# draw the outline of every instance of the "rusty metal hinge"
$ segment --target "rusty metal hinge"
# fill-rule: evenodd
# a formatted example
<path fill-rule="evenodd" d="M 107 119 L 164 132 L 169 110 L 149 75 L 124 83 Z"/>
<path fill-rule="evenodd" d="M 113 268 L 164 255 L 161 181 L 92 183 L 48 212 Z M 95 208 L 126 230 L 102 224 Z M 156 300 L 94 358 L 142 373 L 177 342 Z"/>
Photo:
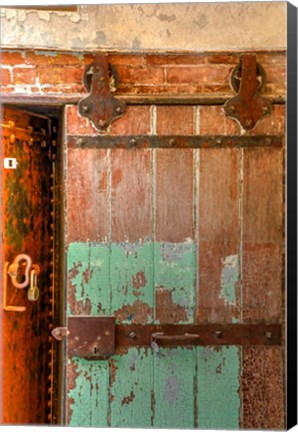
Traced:
<path fill-rule="evenodd" d="M 272 112 L 272 102 L 261 96 L 259 92 L 265 81 L 265 73 L 263 68 L 256 62 L 256 55 L 250 54 L 246 54 L 241 57 L 240 64 L 232 71 L 231 78 L 231 84 L 235 91 L 239 91 L 237 95 L 225 103 L 224 109 L 227 116 L 236 120 L 239 122 L 244 130 L 249 130 L 253 129 L 258 121 Z"/>
<path fill-rule="evenodd" d="M 102 54 L 96 54 L 95 57 L 94 62 L 85 69 L 83 81 L 87 91 L 91 91 L 90 95 L 80 101 L 78 105 L 80 114 L 92 121 L 97 130 L 102 131 L 100 132 L 106 131 L 112 122 L 123 115 L 126 110 L 126 106 L 125 102 L 114 97 L 111 93 L 116 90 L 118 78 L 115 68 L 111 66 L 108 62 L 107 56 Z"/>

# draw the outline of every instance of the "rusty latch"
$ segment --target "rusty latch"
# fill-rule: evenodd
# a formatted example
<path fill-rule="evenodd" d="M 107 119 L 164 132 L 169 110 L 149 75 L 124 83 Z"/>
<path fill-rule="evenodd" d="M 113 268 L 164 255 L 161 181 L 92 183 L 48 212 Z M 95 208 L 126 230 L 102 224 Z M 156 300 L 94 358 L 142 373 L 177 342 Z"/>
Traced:
<path fill-rule="evenodd" d="M 263 68 L 256 62 L 256 55 L 250 54 L 242 56 L 240 63 L 233 71 L 231 82 L 234 89 L 235 89 L 235 78 L 240 82 L 239 89 L 237 96 L 226 102 L 224 109 L 227 116 L 232 118 L 238 120 L 244 130 L 249 130 L 253 129 L 258 121 L 265 116 L 270 114 L 272 110 L 272 102 L 263 97 L 259 94 L 259 90 L 264 83 L 265 79 L 265 74 Z"/>
<path fill-rule="evenodd" d="M 126 106 L 125 102 L 114 97 L 111 93 L 115 88 L 117 79 L 114 77 L 115 73 L 115 69 L 110 66 L 106 55 L 96 53 L 94 63 L 88 66 L 87 67 L 84 74 L 84 83 L 87 90 L 91 92 L 89 96 L 81 100 L 78 105 L 80 114 L 90 120 L 99 131 L 106 131 L 112 122 L 123 115 L 126 110 Z M 112 78 L 113 83 L 110 82 Z"/>
<path fill-rule="evenodd" d="M 115 352 L 115 318 L 113 317 L 72 316 L 68 318 L 68 327 L 57 327 L 52 332 L 52 336 L 59 341 L 63 340 L 63 337 L 67 337 L 67 345 L 68 355 L 71 357 L 83 357 L 91 359 L 98 359 L 105 358 L 114 354 Z"/>

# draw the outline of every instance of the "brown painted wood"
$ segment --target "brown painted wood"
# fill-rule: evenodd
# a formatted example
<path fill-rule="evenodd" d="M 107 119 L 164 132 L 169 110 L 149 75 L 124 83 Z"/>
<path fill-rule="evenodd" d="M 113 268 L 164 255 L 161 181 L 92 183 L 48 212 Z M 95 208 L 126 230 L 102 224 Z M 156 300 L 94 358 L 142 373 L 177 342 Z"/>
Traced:
<path fill-rule="evenodd" d="M 193 190 L 194 186 L 193 181 L 193 154 L 192 150 L 181 150 L 161 149 L 156 152 L 156 224 L 155 241 L 172 242 L 174 243 L 185 242 L 189 239 L 194 239 Z"/>
<path fill-rule="evenodd" d="M 256 149 L 252 151 L 247 149 L 244 153 L 243 206 L 243 318 L 245 322 L 279 321 L 281 317 L 282 301 L 281 297 L 282 285 L 282 242 L 283 218 L 282 214 L 283 194 L 283 155 L 281 150 L 275 149 Z"/>
<path fill-rule="evenodd" d="M 198 318 L 200 322 L 230 322 L 234 320 L 239 321 L 240 315 L 240 217 L 239 210 L 240 188 L 240 149 L 227 149 L 223 151 L 217 149 L 211 150 L 202 149 L 200 153 L 199 170 L 200 174 L 199 183 L 199 280 L 198 297 L 199 309 Z M 228 289 L 233 291 L 233 295 L 226 291 L 225 284 L 233 285 Z M 229 278 L 233 279 L 232 283 Z"/>
<path fill-rule="evenodd" d="M 141 152 L 133 150 L 111 150 L 111 237 L 112 241 L 118 241 L 120 242 L 127 241 L 131 242 L 142 241 L 150 234 L 151 227 L 150 210 L 150 150 L 145 150 Z"/>
<path fill-rule="evenodd" d="M 243 397 L 242 407 L 243 411 L 242 429 L 255 429 L 259 430 L 270 429 L 285 429 L 285 418 L 284 395 L 282 351 L 281 347 L 245 347 L 243 350 L 243 361 L 242 384 L 241 386 Z"/>
<path fill-rule="evenodd" d="M 67 237 L 68 243 L 76 241 L 106 241 L 107 236 L 107 150 L 83 149 L 68 149 L 68 167 L 67 186 Z"/>

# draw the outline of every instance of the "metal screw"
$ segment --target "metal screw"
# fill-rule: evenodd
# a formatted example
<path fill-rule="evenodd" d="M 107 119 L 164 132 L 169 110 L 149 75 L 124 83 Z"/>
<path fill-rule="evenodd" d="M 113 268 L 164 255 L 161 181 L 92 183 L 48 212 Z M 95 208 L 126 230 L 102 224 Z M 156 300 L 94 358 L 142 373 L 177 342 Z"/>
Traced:
<path fill-rule="evenodd" d="M 219 139 L 216 139 L 216 144 L 221 144 L 222 140 L 221 142 L 221 139 L 217 138 Z"/>
<path fill-rule="evenodd" d="M 172 146 L 175 144 L 175 140 L 173 138 L 169 140 L 169 145 Z"/>
<path fill-rule="evenodd" d="M 268 113 L 269 109 L 267 106 L 264 106 L 263 109 L 263 113 Z"/>
<path fill-rule="evenodd" d="M 266 335 L 267 339 L 271 340 L 272 338 L 272 332 L 266 332 Z"/>
<path fill-rule="evenodd" d="M 234 105 L 232 105 L 229 107 L 229 111 L 231 112 L 235 112 L 235 108 L 236 109 Z"/>
<path fill-rule="evenodd" d="M 131 146 L 135 146 L 136 145 L 136 141 L 133 137 L 129 142 Z"/>
<path fill-rule="evenodd" d="M 120 106 L 119 106 L 118 107 L 117 106 L 115 110 L 118 114 L 122 113 L 122 110 Z"/>
<path fill-rule="evenodd" d="M 96 354 L 97 354 L 97 353 L 99 349 L 97 348 L 99 347 L 95 345 L 93 348 L 93 353 Z"/>
<path fill-rule="evenodd" d="M 82 110 L 84 113 L 88 113 L 89 109 L 88 105 L 82 105 Z"/>
<path fill-rule="evenodd" d="M 101 128 L 105 127 L 106 123 L 104 119 L 103 121 L 102 119 L 98 121 L 98 126 Z"/>
<path fill-rule="evenodd" d="M 44 148 L 45 148 L 47 144 L 45 140 L 44 139 L 41 143 L 41 147 Z"/>
<path fill-rule="evenodd" d="M 129 335 L 129 338 L 132 340 L 136 339 L 136 335 L 137 336 L 135 332 L 131 332 Z"/>
<path fill-rule="evenodd" d="M 250 119 L 246 119 L 244 123 L 244 124 L 246 127 L 250 127 L 252 124 L 252 120 Z"/>
<path fill-rule="evenodd" d="M 215 335 L 217 338 L 221 338 L 222 336 L 222 332 L 221 331 L 217 331 L 216 330 Z"/>

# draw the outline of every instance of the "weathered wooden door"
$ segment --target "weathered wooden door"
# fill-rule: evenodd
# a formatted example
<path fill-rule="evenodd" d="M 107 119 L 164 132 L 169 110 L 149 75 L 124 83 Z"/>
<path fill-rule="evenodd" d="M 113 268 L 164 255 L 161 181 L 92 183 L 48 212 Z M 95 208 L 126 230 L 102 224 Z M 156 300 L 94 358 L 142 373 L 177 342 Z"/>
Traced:
<path fill-rule="evenodd" d="M 1 327 L 2 331 L 1 346 L 1 423 L 18 424 L 43 424 L 49 422 L 51 413 L 51 394 L 52 342 L 50 336 L 53 311 L 53 293 L 52 284 L 53 271 L 52 206 L 53 191 L 52 184 L 52 151 L 49 138 L 51 131 L 50 120 L 43 116 L 7 107 L 2 107 L 1 123 L 1 137 L 2 155 L 1 166 L 2 226 L 1 250 L 2 254 L 1 273 L 2 284 L 1 295 Z M 39 290 L 39 298 L 35 301 L 28 301 L 28 285 L 24 288 L 16 288 L 12 283 L 12 279 L 8 272 L 13 273 L 11 265 L 19 254 L 26 254 L 30 256 L 33 265 L 38 265 L 40 270 L 37 276 L 37 283 Z M 22 258 L 18 264 L 18 283 L 24 282 L 24 275 L 27 264 Z M 32 268 L 30 266 L 30 280 Z"/>
<path fill-rule="evenodd" d="M 67 202 L 66 216 L 68 321 L 73 316 L 116 317 L 116 354 L 101 360 L 91 360 L 68 353 L 67 376 L 67 424 L 75 426 L 238 429 L 243 428 L 283 428 L 283 378 L 281 341 L 282 197 L 283 151 L 281 137 L 232 136 L 196 136 L 191 127 L 193 116 L 193 107 L 130 107 L 124 117 L 113 125 L 109 135 L 102 136 L 84 119 L 79 116 L 75 105 L 66 108 L 67 129 L 66 194 Z M 156 116 L 165 117 L 168 109 L 171 114 L 169 120 L 156 129 Z M 175 115 L 182 110 L 185 114 L 184 122 L 175 126 Z M 83 346 L 85 336 L 81 334 L 76 341 Z M 171 136 L 174 127 L 179 131 Z"/>

